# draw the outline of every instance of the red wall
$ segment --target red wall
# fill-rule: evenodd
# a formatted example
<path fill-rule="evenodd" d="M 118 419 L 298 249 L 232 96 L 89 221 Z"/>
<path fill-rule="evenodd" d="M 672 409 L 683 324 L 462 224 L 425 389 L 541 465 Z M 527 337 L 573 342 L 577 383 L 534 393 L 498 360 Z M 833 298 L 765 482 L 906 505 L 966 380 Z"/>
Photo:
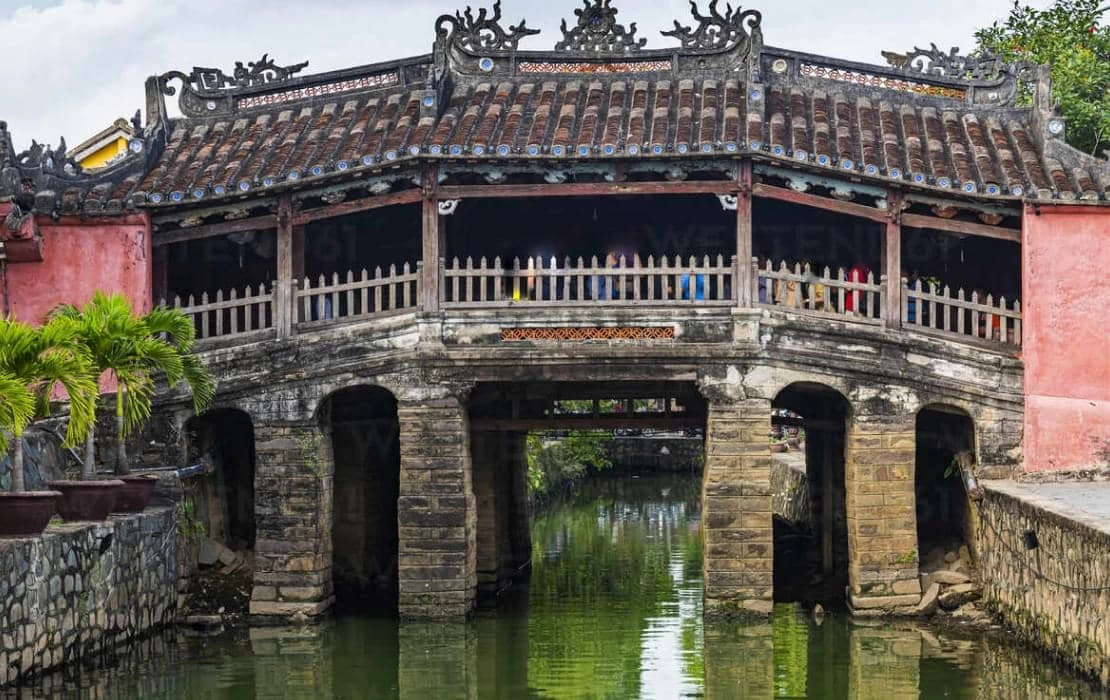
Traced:
<path fill-rule="evenodd" d="M 1026 205 L 1023 227 L 1023 354 L 1025 365 L 1025 407 L 1024 462 L 1026 471 L 1069 470 L 1096 467 L 1110 462 L 1110 282 L 1110 211 L 1103 207 Z"/>
<path fill-rule="evenodd" d="M 7 266 L 6 308 L 21 321 L 38 324 L 53 307 L 64 302 L 81 305 L 90 299 L 94 291 L 122 292 L 131 299 L 137 310 L 146 311 L 151 307 L 151 283 L 152 238 L 149 221 L 145 215 L 101 219 L 53 221 L 41 216 L 35 221 L 43 237 L 43 261 L 11 264 Z"/>

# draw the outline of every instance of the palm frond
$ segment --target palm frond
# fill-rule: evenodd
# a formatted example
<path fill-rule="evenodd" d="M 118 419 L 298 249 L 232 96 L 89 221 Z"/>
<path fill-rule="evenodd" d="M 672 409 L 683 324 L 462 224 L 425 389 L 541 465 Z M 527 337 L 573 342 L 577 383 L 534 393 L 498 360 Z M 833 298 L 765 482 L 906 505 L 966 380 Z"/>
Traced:
<path fill-rule="evenodd" d="M 183 367 L 185 381 L 191 390 L 194 412 L 199 414 L 205 411 L 215 397 L 216 389 L 216 383 L 199 357 L 194 354 L 190 353 L 182 356 Z"/>
<path fill-rule="evenodd" d="M 8 435 L 21 435 L 26 427 L 33 419 L 35 415 L 35 398 L 32 393 L 22 381 L 8 373 L 0 373 L 0 453 L 6 454 L 9 446 L 8 441 Z"/>

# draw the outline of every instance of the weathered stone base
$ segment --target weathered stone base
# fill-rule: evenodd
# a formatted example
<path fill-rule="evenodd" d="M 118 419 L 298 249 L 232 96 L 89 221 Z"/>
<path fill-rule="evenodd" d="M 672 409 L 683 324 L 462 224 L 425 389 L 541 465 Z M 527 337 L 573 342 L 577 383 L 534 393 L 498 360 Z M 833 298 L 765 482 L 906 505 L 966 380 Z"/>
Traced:
<path fill-rule="evenodd" d="M 104 523 L 53 526 L 40 538 L 0 540 L 0 597 L 4 610 L 0 614 L 0 687 L 20 681 L 65 664 L 75 663 L 127 643 L 156 628 L 174 623 L 177 608 L 178 540 L 173 507 L 157 507 L 138 515 L 114 516 Z"/>
<path fill-rule="evenodd" d="M 315 602 L 283 602 L 275 601 L 271 602 L 256 600 L 251 600 L 249 612 L 253 618 L 281 618 L 281 622 L 286 622 L 288 618 L 303 618 L 307 621 L 322 615 L 330 609 L 336 600 L 334 596 Z"/>

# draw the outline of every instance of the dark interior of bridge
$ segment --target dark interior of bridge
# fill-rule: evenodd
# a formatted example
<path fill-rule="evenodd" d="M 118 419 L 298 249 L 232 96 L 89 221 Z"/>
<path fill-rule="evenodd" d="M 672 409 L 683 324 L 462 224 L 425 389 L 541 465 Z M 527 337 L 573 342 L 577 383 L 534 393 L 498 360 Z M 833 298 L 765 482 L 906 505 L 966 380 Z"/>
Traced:
<path fill-rule="evenodd" d="M 801 454 L 794 456 L 789 452 L 772 454 L 776 471 L 786 474 L 795 469 L 804 469 L 805 487 L 808 491 L 808 513 L 798 513 L 799 520 L 792 522 L 778 513 L 774 518 L 774 594 L 776 602 L 799 602 L 809 606 L 819 603 L 827 609 L 844 609 L 848 579 L 848 544 L 845 483 L 845 438 L 849 404 L 839 392 L 820 384 L 796 383 L 785 388 L 773 401 L 773 409 L 787 414 L 772 420 L 775 436 L 783 429 L 788 437 L 794 427 L 803 438 L 800 446 Z"/>
<path fill-rule="evenodd" d="M 211 463 L 212 472 L 200 480 L 193 494 L 193 518 L 204 527 L 204 536 L 219 541 L 234 551 L 253 550 L 256 536 L 254 487 L 255 465 L 254 431 L 250 417 L 244 412 L 232 409 L 216 409 L 193 418 L 186 424 L 189 450 L 189 463 L 193 464 L 203 459 Z"/>
<path fill-rule="evenodd" d="M 333 575 L 337 610 L 362 613 L 393 613 L 396 609 L 398 590 L 398 505 L 400 470 L 399 430 L 396 399 L 387 391 L 374 386 L 342 390 L 331 396 L 320 409 L 319 420 L 331 437 L 335 469 L 332 531 Z"/>
<path fill-rule="evenodd" d="M 959 554 L 960 546 L 970 545 L 973 540 L 972 524 L 968 498 L 959 470 L 952 466 L 957 454 L 967 451 L 974 455 L 974 429 L 972 419 L 964 412 L 944 406 L 930 406 L 919 412 L 916 424 L 915 484 L 919 553 L 923 566 L 943 563 L 943 557 L 950 553 Z"/>

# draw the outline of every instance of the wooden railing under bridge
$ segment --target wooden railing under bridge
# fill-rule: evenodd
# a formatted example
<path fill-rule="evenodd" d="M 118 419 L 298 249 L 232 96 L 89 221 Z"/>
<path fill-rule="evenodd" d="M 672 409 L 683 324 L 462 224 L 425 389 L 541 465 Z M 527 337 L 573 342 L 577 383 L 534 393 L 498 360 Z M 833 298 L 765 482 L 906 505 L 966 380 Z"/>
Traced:
<path fill-rule="evenodd" d="M 511 308 L 626 307 L 723 308 L 742 306 L 737 280 L 741 279 L 736 258 L 634 258 L 589 259 L 515 258 L 507 264 L 499 258 L 453 259 L 440 266 L 441 308 L 449 312 Z M 751 306 L 797 315 L 913 331 L 1011 347 L 1021 347 L 1021 302 L 945 287 L 901 284 L 900 312 L 891 314 L 885 276 L 877 279 L 871 272 L 862 279 L 842 269 L 817 269 L 800 264 L 751 262 Z M 291 335 L 333 325 L 378 319 L 421 311 L 422 263 L 324 276 L 192 297 L 174 297 L 172 305 L 192 317 L 200 341 L 244 342 Z"/>

